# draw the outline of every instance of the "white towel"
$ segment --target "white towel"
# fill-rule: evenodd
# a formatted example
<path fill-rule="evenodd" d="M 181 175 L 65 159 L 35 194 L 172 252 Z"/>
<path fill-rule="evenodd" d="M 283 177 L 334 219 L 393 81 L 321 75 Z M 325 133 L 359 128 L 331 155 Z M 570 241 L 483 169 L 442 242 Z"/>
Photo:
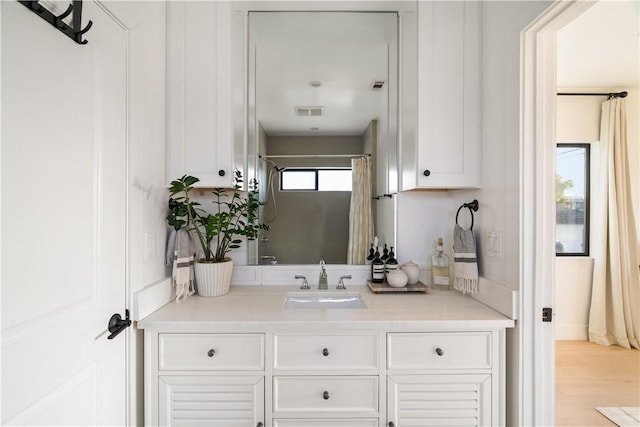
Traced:
<path fill-rule="evenodd" d="M 191 235 L 184 229 L 173 230 L 168 238 L 166 263 L 168 264 L 170 253 L 172 253 L 172 283 L 176 288 L 176 301 L 181 302 L 187 297 L 195 293 L 194 272 L 195 248 Z"/>
<path fill-rule="evenodd" d="M 475 238 L 471 229 L 466 231 L 456 224 L 453 234 L 454 264 L 454 289 L 461 291 L 464 294 L 478 292 L 478 273 Z"/>

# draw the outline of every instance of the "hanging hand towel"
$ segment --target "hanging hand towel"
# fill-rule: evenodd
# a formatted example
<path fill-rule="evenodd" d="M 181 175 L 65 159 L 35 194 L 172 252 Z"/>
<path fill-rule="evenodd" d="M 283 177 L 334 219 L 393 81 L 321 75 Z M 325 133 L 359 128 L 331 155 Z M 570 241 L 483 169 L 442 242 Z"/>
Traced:
<path fill-rule="evenodd" d="M 456 224 L 453 233 L 454 265 L 454 289 L 461 291 L 464 294 L 478 292 L 478 273 L 475 238 L 471 229 L 465 230 Z"/>
<path fill-rule="evenodd" d="M 172 276 L 172 283 L 176 288 L 176 301 L 181 302 L 187 297 L 195 293 L 194 274 L 195 247 L 190 234 L 184 228 L 176 231 L 172 230 L 168 241 L 167 256 L 171 250 L 173 253 L 172 268 L 173 266 Z"/>

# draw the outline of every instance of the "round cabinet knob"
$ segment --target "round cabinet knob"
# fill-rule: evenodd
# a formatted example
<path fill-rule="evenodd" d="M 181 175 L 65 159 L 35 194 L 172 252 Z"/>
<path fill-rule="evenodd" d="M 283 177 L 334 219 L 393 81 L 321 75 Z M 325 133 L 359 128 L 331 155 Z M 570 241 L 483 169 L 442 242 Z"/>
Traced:
<path fill-rule="evenodd" d="M 430 170 L 426 169 L 425 171 L 424 169 L 423 175 L 427 177 L 430 176 L 431 173 Z"/>
<path fill-rule="evenodd" d="M 325 355 L 325 357 L 329 355 L 329 350 L 327 348 L 323 348 L 322 353 L 324 357 Z"/>
<path fill-rule="evenodd" d="M 221 169 L 221 170 L 218 171 L 218 175 L 222 177 L 223 175 L 224 177 L 226 173 L 225 171 Z"/>
<path fill-rule="evenodd" d="M 215 355 L 215 351 L 214 349 L 210 349 L 207 353 L 207 354 L 209 357 L 213 357 Z"/>
<path fill-rule="evenodd" d="M 436 350 L 435 350 L 437 355 L 439 356 L 443 356 L 444 352 L 441 348 L 436 348 Z"/>
<path fill-rule="evenodd" d="M 324 391 L 323 394 L 323 398 L 324 400 L 328 400 L 330 396 L 328 391 Z"/>
<path fill-rule="evenodd" d="M 388 427 L 395 427 L 395 424 L 391 421 L 388 423 Z"/>
<path fill-rule="evenodd" d="M 257 426 L 255 427 L 262 427 L 265 425 L 261 422 L 258 422 Z"/>

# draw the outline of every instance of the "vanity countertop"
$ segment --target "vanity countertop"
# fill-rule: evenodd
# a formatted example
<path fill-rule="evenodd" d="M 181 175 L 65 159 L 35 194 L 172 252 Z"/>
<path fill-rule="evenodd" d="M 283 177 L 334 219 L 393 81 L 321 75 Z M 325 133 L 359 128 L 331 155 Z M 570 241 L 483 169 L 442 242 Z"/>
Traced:
<path fill-rule="evenodd" d="M 430 290 L 426 293 L 373 294 L 367 286 L 350 286 L 347 291 L 360 293 L 368 308 L 360 309 L 290 309 L 284 307 L 287 293 L 300 291 L 297 286 L 232 286 L 228 294 L 221 297 L 207 298 L 194 295 L 179 303 L 173 301 L 138 322 L 138 328 L 167 332 L 255 332 L 267 329 L 272 331 L 325 330 L 330 325 L 334 331 L 346 326 L 351 330 L 405 331 L 479 329 L 514 327 L 514 321 L 469 296 L 465 296 L 456 291 L 442 291 Z"/>

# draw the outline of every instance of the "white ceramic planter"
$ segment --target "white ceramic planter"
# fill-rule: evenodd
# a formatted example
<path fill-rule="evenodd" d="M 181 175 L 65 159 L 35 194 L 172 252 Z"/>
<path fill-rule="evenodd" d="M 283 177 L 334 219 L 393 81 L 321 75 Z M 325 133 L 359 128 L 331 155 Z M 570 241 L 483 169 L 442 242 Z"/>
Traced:
<path fill-rule="evenodd" d="M 215 297 L 224 295 L 228 293 L 230 289 L 231 278 L 233 269 L 233 260 L 219 263 L 210 263 L 196 262 L 194 266 L 198 295 L 205 297 Z"/>

